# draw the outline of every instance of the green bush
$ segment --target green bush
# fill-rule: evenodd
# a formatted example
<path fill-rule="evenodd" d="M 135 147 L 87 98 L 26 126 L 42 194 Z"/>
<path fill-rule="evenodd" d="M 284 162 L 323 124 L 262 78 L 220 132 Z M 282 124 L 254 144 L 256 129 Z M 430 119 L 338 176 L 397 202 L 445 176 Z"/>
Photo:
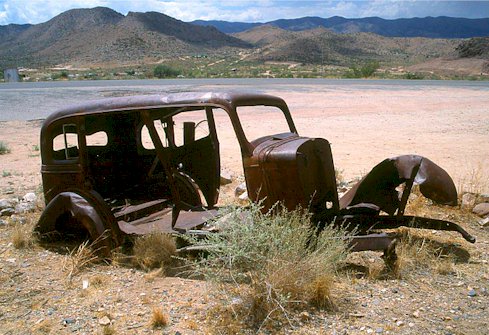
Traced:
<path fill-rule="evenodd" d="M 327 226 L 320 232 L 310 224 L 310 216 L 298 210 L 290 212 L 282 208 L 263 215 L 258 205 L 251 205 L 249 209 L 233 208 L 214 224 L 219 227 L 219 232 L 211 234 L 204 242 L 190 238 L 191 243 L 200 245 L 207 251 L 206 255 L 195 262 L 196 273 L 216 284 L 216 287 L 232 301 L 239 301 L 241 306 L 232 307 L 234 311 L 240 310 L 246 314 L 240 316 L 240 320 L 249 320 L 252 326 L 262 326 L 265 322 L 284 318 L 289 319 L 288 312 L 313 305 L 319 308 L 332 306 L 330 291 L 337 266 L 347 255 L 347 242 L 344 232 Z"/>
<path fill-rule="evenodd" d="M 370 61 L 365 64 L 359 68 L 355 66 L 351 66 L 349 72 L 345 75 L 349 78 L 367 78 L 372 76 L 376 71 L 379 67 L 379 62 L 377 61 Z"/>
<path fill-rule="evenodd" d="M 2 141 L 0 141 L 0 154 L 5 154 L 10 153 L 10 149 L 6 143 Z"/>
<path fill-rule="evenodd" d="M 172 78 L 177 77 L 180 73 L 180 71 L 171 67 L 166 65 L 162 64 L 158 65 L 154 68 L 153 73 L 154 77 L 161 78 Z"/>
<path fill-rule="evenodd" d="M 424 76 L 422 75 L 421 74 L 408 72 L 409 73 L 406 73 L 404 77 L 406 78 L 404 79 L 410 79 L 415 80 L 424 79 Z"/>

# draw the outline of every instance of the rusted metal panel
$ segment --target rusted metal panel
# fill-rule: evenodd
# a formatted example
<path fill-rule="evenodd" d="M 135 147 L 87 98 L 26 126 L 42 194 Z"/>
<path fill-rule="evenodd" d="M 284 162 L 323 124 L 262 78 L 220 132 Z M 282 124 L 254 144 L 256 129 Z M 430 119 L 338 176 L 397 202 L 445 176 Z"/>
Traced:
<path fill-rule="evenodd" d="M 111 250 L 122 243 L 122 235 L 113 216 L 103 201 L 97 194 L 80 191 L 74 192 L 62 192 L 56 195 L 52 201 L 48 203 L 39 220 L 35 228 L 35 232 L 39 234 L 42 240 L 47 238 L 49 239 L 53 233 L 80 233 L 80 228 L 84 228 L 89 233 L 92 240 L 96 242 L 94 247 L 98 253 L 108 257 Z"/>
<path fill-rule="evenodd" d="M 411 183 L 418 184 L 423 195 L 438 203 L 453 206 L 457 204 L 457 192 L 453 181 L 447 172 L 427 158 L 416 155 L 405 155 L 387 159 L 377 165 L 364 177 L 347 192 L 340 200 L 340 208 L 345 209 L 349 207 L 363 203 L 373 204 L 377 206 L 383 211 L 392 215 L 400 208 L 404 207 L 408 197 L 401 198 L 405 203 L 401 203 L 398 192 L 396 188 L 403 183 Z M 410 186 L 404 190 L 409 195 Z M 413 175 L 413 170 L 418 172 Z"/>
<path fill-rule="evenodd" d="M 217 210 L 197 211 L 192 212 L 190 211 L 181 211 L 179 214 L 179 219 L 176 223 L 176 225 L 172 227 L 172 214 L 170 209 L 165 210 L 129 223 L 124 221 L 119 221 L 119 226 L 123 232 L 129 234 L 142 235 L 154 232 L 177 233 L 184 233 L 192 229 L 199 229 L 206 223 L 216 218 L 218 212 Z"/>
<path fill-rule="evenodd" d="M 471 243 L 476 240 L 458 225 L 447 221 L 405 216 L 404 211 L 413 184 L 418 184 L 423 195 L 439 203 L 453 205 L 457 204 L 457 195 L 454 183 L 446 171 L 425 157 L 414 155 L 400 156 L 384 160 L 339 200 L 337 192 L 333 159 L 329 142 L 325 139 L 299 136 L 285 101 L 280 98 L 264 94 L 222 93 L 196 93 L 108 98 L 66 108 L 54 113 L 46 119 L 41 130 L 41 148 L 43 184 L 47 206 L 38 224 L 38 232 L 48 233 L 67 226 L 70 222 L 63 222 L 65 216 L 74 219 L 74 224 L 84 228 L 95 238 L 107 230 L 111 231 L 110 246 L 119 245 L 124 234 L 145 234 L 156 230 L 166 232 L 186 232 L 198 229 L 217 214 L 214 207 L 218 200 L 220 163 L 219 145 L 213 111 L 220 108 L 228 114 L 241 150 L 246 181 L 250 198 L 256 202 L 261 202 L 266 212 L 279 201 L 290 210 L 300 207 L 309 209 L 313 215 L 313 222 L 319 226 L 335 222 L 350 223 L 359 235 L 354 238 L 353 250 L 392 250 L 394 237 L 388 234 L 372 235 L 373 230 L 403 226 L 456 231 Z M 238 107 L 263 105 L 280 108 L 290 130 L 280 134 L 272 134 L 249 141 L 245 136 L 237 111 Z M 176 145 L 174 119 L 178 113 L 203 110 L 210 134 L 200 139 L 195 139 L 195 128 L 202 120 L 184 122 L 183 145 Z M 105 134 L 108 143 L 98 146 L 87 142 L 87 138 L 99 132 Z M 142 127 L 148 131 L 153 148 L 146 148 L 143 144 Z M 64 139 L 64 146 L 54 148 L 55 139 Z M 404 187 L 401 197 L 396 189 L 402 183 Z M 207 208 L 203 208 L 200 191 L 206 200 Z M 158 121 L 163 128 L 159 133 L 155 126 Z M 68 137 L 74 140 L 68 146 Z M 379 215 L 382 210 L 389 215 Z"/>
<path fill-rule="evenodd" d="M 325 210 L 327 202 L 331 202 L 334 209 L 338 210 L 338 199 L 333 162 L 329 142 L 323 139 L 299 137 L 291 132 L 290 137 L 271 138 L 259 144 L 255 149 L 251 158 L 245 161 L 244 166 L 249 195 L 253 201 L 257 202 L 261 201 L 266 211 L 273 207 L 278 201 L 291 210 L 300 206 L 305 209 L 310 208 L 317 210 Z"/>

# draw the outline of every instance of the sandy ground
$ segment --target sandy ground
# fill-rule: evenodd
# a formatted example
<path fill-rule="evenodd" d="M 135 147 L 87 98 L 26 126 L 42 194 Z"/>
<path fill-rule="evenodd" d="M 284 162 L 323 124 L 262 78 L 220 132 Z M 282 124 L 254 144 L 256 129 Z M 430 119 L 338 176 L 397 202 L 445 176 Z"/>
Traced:
<path fill-rule="evenodd" d="M 300 135 L 326 138 L 331 142 L 335 166 L 348 180 L 366 173 L 376 164 L 386 158 L 403 154 L 416 154 L 426 156 L 447 170 L 459 187 L 470 189 L 475 186 L 468 184 L 474 180 L 485 193 L 489 192 L 489 95 L 487 91 L 475 88 L 449 88 L 431 87 L 427 89 L 351 90 L 346 87 L 335 89 L 319 87 L 266 93 L 278 95 L 287 101 Z M 3 176 L 0 180 L 0 196 L 6 192 L 36 189 L 40 183 L 39 133 L 41 121 L 8 121 L 0 123 L 0 140 L 7 144 L 11 150 L 10 154 L 0 156 L 0 168 Z M 237 175 L 242 175 L 240 151 L 227 115 L 218 112 L 216 118 L 222 158 L 222 166 Z M 280 114 L 254 113 L 244 114 L 242 119 L 247 137 L 251 140 L 257 136 L 286 130 Z"/>

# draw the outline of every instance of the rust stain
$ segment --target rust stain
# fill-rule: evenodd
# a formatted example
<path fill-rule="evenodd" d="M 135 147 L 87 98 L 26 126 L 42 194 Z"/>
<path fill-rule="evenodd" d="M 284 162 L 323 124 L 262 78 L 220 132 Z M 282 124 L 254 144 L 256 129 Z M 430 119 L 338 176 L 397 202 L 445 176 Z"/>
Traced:
<path fill-rule="evenodd" d="M 325 139 L 299 136 L 286 103 L 281 98 L 264 94 L 225 93 L 183 93 L 163 95 L 112 98 L 89 102 L 57 111 L 46 119 L 41 130 L 41 147 L 43 188 L 47 205 L 35 229 L 44 236 L 57 232 L 66 235 L 88 234 L 94 241 L 104 234 L 102 245 L 106 250 L 121 245 L 125 235 L 149 233 L 153 231 L 182 232 L 201 229 L 205 223 L 218 215 L 216 205 L 219 196 L 220 168 L 219 144 L 214 117 L 215 110 L 224 110 L 229 117 L 240 146 L 248 193 L 252 201 L 260 202 L 267 211 L 279 202 L 291 210 L 300 206 L 311 210 L 314 223 L 320 226 L 336 222 L 351 223 L 358 235 L 352 239 L 352 250 L 391 250 L 396 237 L 391 234 L 372 234 L 370 230 L 408 226 L 420 228 L 458 231 L 467 241 L 476 242 L 474 238 L 456 224 L 447 221 L 403 215 L 413 185 L 418 184 L 423 195 L 439 203 L 450 205 L 457 205 L 457 193 L 452 179 L 443 169 L 425 157 L 414 155 L 406 155 L 387 159 L 380 163 L 339 200 L 337 191 L 333 158 L 329 142 Z M 286 120 L 289 129 L 285 133 L 273 134 L 250 141 L 246 138 L 237 110 L 243 106 L 264 106 L 278 109 Z M 177 115 L 198 111 L 201 118 L 176 125 Z M 195 127 L 207 124 L 208 135 L 196 139 Z M 104 138 L 100 143 L 92 139 L 98 136 Z M 400 185 L 404 186 L 400 195 L 397 189 Z"/>

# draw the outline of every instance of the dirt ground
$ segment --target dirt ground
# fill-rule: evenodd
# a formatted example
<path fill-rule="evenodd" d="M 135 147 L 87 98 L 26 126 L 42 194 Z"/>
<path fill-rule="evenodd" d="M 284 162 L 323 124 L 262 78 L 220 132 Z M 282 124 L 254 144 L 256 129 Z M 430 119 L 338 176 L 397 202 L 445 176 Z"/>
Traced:
<path fill-rule="evenodd" d="M 173 334 L 208 334 L 223 333 L 221 329 L 214 329 L 206 311 L 222 302 L 211 295 L 205 282 L 174 277 L 151 276 L 140 270 L 108 265 L 91 266 L 69 280 L 67 274 L 71 260 L 70 256 L 42 249 L 39 245 L 17 250 L 12 243 L 15 226 L 10 218 L 0 225 L 0 334 L 95 334 L 143 334 L 150 333 Z M 348 88 L 267 92 L 281 96 L 287 101 L 300 135 L 325 138 L 331 141 L 335 165 L 347 180 L 357 177 L 385 158 L 402 154 L 419 154 L 429 158 L 449 172 L 459 189 L 489 193 L 489 97 L 488 90 L 434 87 L 429 89 L 349 91 Z M 376 279 L 371 276 L 342 275 L 333 293 L 338 307 L 334 312 L 311 310 L 293 319 L 293 326 L 285 325 L 278 333 L 310 334 L 489 334 L 489 230 L 480 228 L 476 217 L 461 209 L 450 210 L 428 205 L 431 215 L 459 223 L 479 240 L 472 246 L 455 233 L 428 232 L 433 240 L 443 239 L 443 247 L 452 246 L 470 256 L 459 258 L 456 253 L 449 255 L 450 271 L 420 268 L 400 279 Z M 39 121 L 0 121 L 0 140 L 8 145 L 11 153 L 0 155 L 0 199 L 17 197 L 40 190 Z M 218 115 L 217 120 L 223 167 L 233 172 L 237 184 L 243 177 L 237 142 L 225 115 Z M 250 139 L 262 132 L 271 133 L 278 125 L 277 117 L 264 113 L 244 115 L 245 131 Z M 171 320 L 166 328 L 154 329 L 149 325 L 154 307 L 161 307 Z M 359 253 L 351 257 L 365 266 L 372 267 L 382 261 L 377 253 Z M 262 329 L 261 333 L 276 333 L 277 330 Z M 84 281 L 90 285 L 83 289 Z"/>
<path fill-rule="evenodd" d="M 489 180 L 489 95 L 487 89 L 434 87 L 415 88 L 410 90 L 393 88 L 389 90 L 361 89 L 350 90 L 346 85 L 335 89 L 313 86 L 317 91 L 300 87 L 288 91 L 266 92 L 283 97 L 289 106 L 299 134 L 311 137 L 320 137 L 328 139 L 332 145 L 335 166 L 347 180 L 366 173 L 376 164 L 386 158 L 403 154 L 418 154 L 429 158 L 448 171 L 458 186 L 469 183 L 472 179 Z M 0 179 L 0 197 L 6 188 L 33 190 L 40 182 L 39 132 L 41 121 L 8 121 L 0 123 L 0 141 L 7 143 L 12 153 L 0 156 L 1 170 L 11 175 Z M 216 112 L 216 118 L 223 168 L 230 170 L 236 175 L 243 175 L 239 147 L 227 115 Z M 247 112 L 242 118 L 246 135 L 249 140 L 263 134 L 286 131 L 283 119 L 278 113 L 261 113 Z M 480 185 L 485 193 L 489 193 L 489 181 Z"/>

